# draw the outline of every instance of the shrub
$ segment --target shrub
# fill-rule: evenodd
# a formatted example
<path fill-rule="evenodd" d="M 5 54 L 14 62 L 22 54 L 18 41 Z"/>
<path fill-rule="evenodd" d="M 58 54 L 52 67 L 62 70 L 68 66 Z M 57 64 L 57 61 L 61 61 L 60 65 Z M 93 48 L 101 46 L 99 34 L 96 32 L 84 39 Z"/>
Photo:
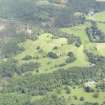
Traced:
<path fill-rule="evenodd" d="M 56 45 L 53 49 L 53 50 L 57 50 L 58 48 Z"/>
<path fill-rule="evenodd" d="M 71 94 L 69 93 L 71 92 L 68 86 L 64 86 L 66 87 L 64 88 L 67 94 Z"/>
<path fill-rule="evenodd" d="M 22 73 L 30 71 L 32 71 L 39 68 L 40 64 L 37 62 L 31 62 L 23 64 L 20 66 L 20 69 Z"/>
<path fill-rule="evenodd" d="M 75 61 L 77 59 L 73 56 L 71 57 L 67 57 L 66 59 L 66 63 L 71 63 Z"/>
<path fill-rule="evenodd" d="M 24 60 L 28 60 L 32 59 L 32 56 L 28 55 L 27 55 L 22 59 Z"/>
<path fill-rule="evenodd" d="M 84 97 L 82 97 L 84 96 L 80 97 L 80 101 L 84 101 Z"/>
<path fill-rule="evenodd" d="M 49 52 L 48 55 L 49 58 L 53 58 L 54 59 L 58 58 L 57 54 L 53 52 Z"/>
<path fill-rule="evenodd" d="M 71 57 L 74 56 L 73 52 L 68 52 L 67 56 Z"/>
<path fill-rule="evenodd" d="M 94 93 L 93 96 L 94 98 L 98 98 L 99 96 L 99 94 L 98 93 Z"/>
<path fill-rule="evenodd" d="M 77 96 L 74 96 L 74 99 L 77 100 L 78 99 Z"/>

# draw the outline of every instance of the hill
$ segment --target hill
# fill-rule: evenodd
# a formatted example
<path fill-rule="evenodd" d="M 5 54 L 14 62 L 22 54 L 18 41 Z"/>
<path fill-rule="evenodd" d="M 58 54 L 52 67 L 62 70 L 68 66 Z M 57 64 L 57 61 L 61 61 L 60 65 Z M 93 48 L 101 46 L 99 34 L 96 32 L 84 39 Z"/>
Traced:
<path fill-rule="evenodd" d="M 20 0 L 16 1 L 12 0 L 0 0 L 0 18 L 0 80 L 0 105 L 105 105 L 105 57 L 105 15 L 104 17 L 105 12 L 104 3 L 100 4 L 95 0 L 77 0 L 66 0 L 41 0 L 37 1 L 33 0 Z M 101 5 L 101 7 L 98 6 Z"/>

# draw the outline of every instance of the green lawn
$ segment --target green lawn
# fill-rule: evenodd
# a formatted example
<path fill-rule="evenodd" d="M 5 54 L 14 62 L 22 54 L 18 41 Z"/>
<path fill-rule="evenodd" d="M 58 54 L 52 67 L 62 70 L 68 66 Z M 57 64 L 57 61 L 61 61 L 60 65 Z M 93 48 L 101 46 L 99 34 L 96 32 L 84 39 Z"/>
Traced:
<path fill-rule="evenodd" d="M 75 66 L 87 66 L 89 64 L 87 60 L 86 55 L 84 53 L 84 46 L 82 45 L 78 48 L 71 44 L 69 44 L 68 45 L 67 40 L 68 39 L 64 38 L 53 39 L 51 34 L 47 33 L 44 33 L 46 34 L 42 34 L 36 41 L 28 40 L 24 41 L 26 42 L 20 44 L 20 46 L 23 46 L 25 50 L 26 51 L 24 51 L 16 56 L 15 59 L 19 61 L 19 65 L 20 64 L 24 63 L 28 61 L 21 60 L 27 55 L 31 55 L 34 58 L 38 57 L 38 59 L 27 60 L 29 61 L 27 62 L 31 61 L 36 61 L 40 63 L 41 65 L 39 69 L 42 70 L 39 72 L 43 73 L 47 72 L 51 72 L 60 68 L 59 65 L 64 64 L 67 57 L 67 53 L 71 51 L 72 52 L 73 52 L 76 57 L 76 61 L 72 63 L 64 65 L 64 68 L 67 68 Z M 52 51 L 56 53 L 59 57 L 56 59 L 51 59 L 47 57 L 47 53 L 49 52 Z M 42 51 L 38 51 L 36 48 L 39 46 L 41 50 Z M 52 48 L 56 47 L 59 48 L 55 50 Z"/>
<path fill-rule="evenodd" d="M 64 32 L 75 35 L 80 37 L 81 40 L 84 45 L 90 42 L 89 41 L 89 40 L 87 35 L 85 31 L 85 29 L 91 25 L 91 24 L 87 22 L 87 23 L 76 26 L 68 28 L 62 28 L 61 31 Z"/>
<path fill-rule="evenodd" d="M 96 45 L 98 54 L 104 56 L 105 56 L 105 43 L 97 43 Z"/>
<path fill-rule="evenodd" d="M 97 25 L 100 30 L 105 33 L 105 23 L 98 23 L 97 21 Z"/>
<path fill-rule="evenodd" d="M 36 61 L 40 63 L 41 64 L 39 70 L 41 71 L 38 73 L 45 73 L 52 72 L 61 68 L 59 65 L 65 64 L 65 61 L 67 57 L 67 53 L 69 52 L 73 52 L 77 60 L 72 63 L 67 64 L 61 67 L 67 69 L 71 67 L 77 66 L 80 67 L 89 66 L 89 62 L 88 62 L 86 54 L 84 52 L 85 49 L 88 49 L 92 51 L 93 53 L 98 54 L 104 56 L 105 56 L 104 52 L 105 50 L 105 46 L 104 44 L 96 43 L 91 43 L 89 40 L 88 36 L 85 31 L 86 28 L 91 26 L 92 25 L 88 22 L 84 23 L 86 24 L 82 24 L 77 26 L 65 28 L 61 28 L 60 31 L 75 35 L 79 37 L 80 37 L 82 43 L 80 47 L 77 47 L 72 44 L 68 44 L 66 38 L 53 38 L 53 35 L 49 33 L 45 33 L 39 36 L 37 40 L 33 41 L 28 39 L 23 43 L 20 44 L 20 46 L 23 46 L 25 50 L 26 51 L 24 51 L 16 56 L 15 59 L 19 61 L 19 65 L 20 64 L 31 61 L 36 62 Z M 48 52 L 49 52 L 52 51 L 56 53 L 59 57 L 56 59 L 51 59 L 47 57 Z M 34 59 L 26 61 L 22 60 L 26 55 L 31 55 Z M 99 28 L 104 32 L 105 24 L 103 23 L 97 23 Z M 37 47 L 40 47 L 40 51 L 37 50 Z M 57 47 L 57 49 L 54 49 L 54 47 Z M 36 70 L 35 72 L 32 73 L 36 73 Z M 37 58 L 39 59 L 36 59 Z"/>

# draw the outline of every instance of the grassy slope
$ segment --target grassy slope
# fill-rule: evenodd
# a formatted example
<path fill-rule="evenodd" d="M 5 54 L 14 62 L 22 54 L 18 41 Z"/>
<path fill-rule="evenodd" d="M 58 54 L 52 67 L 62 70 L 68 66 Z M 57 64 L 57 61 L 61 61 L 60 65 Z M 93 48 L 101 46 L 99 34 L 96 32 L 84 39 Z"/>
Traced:
<path fill-rule="evenodd" d="M 97 13 L 92 16 L 86 16 L 87 19 L 92 20 L 103 22 L 105 22 L 105 11 Z"/>
<path fill-rule="evenodd" d="M 83 45 L 87 44 L 88 42 L 89 44 L 89 40 L 85 32 L 86 27 L 88 27 L 92 24 L 88 23 L 85 23 L 85 24 L 73 27 L 68 28 L 64 28 L 60 30 L 64 32 L 65 32 L 79 36 L 81 40 Z"/>
<path fill-rule="evenodd" d="M 95 20 L 99 29 L 103 32 L 105 33 L 105 22 L 104 24 L 105 20 L 105 11 L 102 11 L 104 12 L 100 12 L 95 14 L 94 15 L 89 17 L 88 15 L 87 18 L 87 19 L 91 20 Z M 95 45 L 97 49 L 98 54 L 104 56 L 105 56 L 105 43 L 96 43 Z"/>
<path fill-rule="evenodd" d="M 34 41 L 30 40 L 26 40 L 25 42 L 20 44 L 21 47 L 22 45 L 25 49 L 25 51 L 17 55 L 15 58 L 16 59 L 19 61 L 19 65 L 20 64 L 28 61 L 23 61 L 22 58 L 23 58 L 27 55 L 30 55 L 34 57 L 39 57 L 39 59 L 36 59 L 30 60 L 27 62 L 32 61 L 37 61 L 41 63 L 41 67 L 38 69 L 42 70 L 39 72 L 42 73 L 53 72 L 53 71 L 58 69 L 60 64 L 66 63 L 65 62 L 66 56 L 69 51 L 71 51 L 75 54 L 76 58 L 77 58 L 75 62 L 68 64 L 62 67 L 64 68 L 68 68 L 74 66 L 87 66 L 89 63 L 85 54 L 84 53 L 84 49 L 90 49 L 95 53 L 99 53 L 97 54 L 105 56 L 105 43 L 91 43 L 88 38 L 85 32 L 85 28 L 90 26 L 90 23 L 86 23 L 83 25 L 81 25 L 73 27 L 60 29 L 61 31 L 73 34 L 79 36 L 82 42 L 82 45 L 78 48 L 71 44 L 71 45 L 67 43 L 67 39 L 65 38 L 63 38 L 53 39 L 51 34 L 47 33 L 41 35 L 38 39 Z M 105 93 L 100 93 L 99 97 L 97 99 L 93 98 L 93 93 L 87 93 L 82 89 L 84 88 L 79 88 L 77 87 L 76 89 L 72 89 L 70 94 L 66 94 L 63 88 L 61 88 L 61 93 L 57 95 L 63 96 L 65 97 L 68 104 L 69 105 L 70 105 L 71 102 L 76 104 L 77 105 L 82 103 L 79 98 L 82 96 L 84 96 L 85 100 L 86 103 L 86 101 L 93 102 L 98 102 L 100 103 L 104 101 L 105 97 Z M 57 59 L 50 59 L 47 57 L 47 53 L 50 51 L 54 51 L 55 52 L 59 55 L 62 55 Z M 97 22 L 99 28 L 104 32 L 105 32 L 105 24 Z M 44 98 L 40 96 L 36 96 L 32 98 L 32 101 L 38 100 L 42 98 Z M 100 14 L 96 14 L 97 18 L 97 20 L 99 19 L 103 19 L 101 17 L 103 16 L 103 13 L 99 13 Z M 42 50 L 42 52 L 38 52 L 36 49 L 39 45 Z M 77 96 L 78 99 L 77 100 L 73 100 L 75 99 L 69 96 Z M 58 48 L 57 50 L 53 50 L 53 49 L 56 45 Z M 48 93 L 50 94 L 57 93 L 56 90 L 52 93 Z M 50 62 L 49 64 L 48 66 L 48 62 Z M 33 72 L 34 74 L 37 72 Z M 102 16 L 100 16 L 101 14 L 102 14 Z M 95 49 L 96 47 L 97 49 L 97 50 Z M 46 57 L 43 57 L 44 56 Z"/>
<path fill-rule="evenodd" d="M 82 42 L 82 44 L 80 48 L 75 48 L 74 46 L 70 45 L 65 45 L 67 46 L 71 46 L 73 47 L 69 49 L 72 50 L 75 54 L 77 56 L 77 60 L 72 64 L 66 65 L 66 67 L 70 67 L 70 65 L 74 66 L 78 66 L 79 64 L 79 66 L 88 65 L 88 63 L 86 57 L 86 56 L 83 51 L 84 49 L 84 48 L 92 50 L 93 52 L 100 55 L 105 56 L 105 43 L 91 43 L 88 38 L 84 30 L 85 30 L 85 28 L 90 26 L 90 24 L 86 24 L 82 25 L 70 28 L 65 28 L 61 29 L 61 31 L 77 35 L 78 36 L 79 36 Z M 103 102 L 104 102 L 105 97 L 105 93 L 99 92 L 99 96 L 98 98 L 94 98 L 93 95 L 95 93 L 87 93 L 82 89 L 84 88 L 75 88 L 77 89 L 72 89 L 70 94 L 66 94 L 64 90 L 62 89 L 61 88 L 61 93 L 58 95 L 63 96 L 64 96 L 66 100 L 68 105 L 70 105 L 70 103 L 73 103 L 77 105 L 80 104 L 84 103 L 81 100 L 80 102 L 80 97 L 84 96 L 84 102 L 97 102 L 100 104 Z M 105 24 L 103 23 L 96 22 L 98 23 L 97 24 L 100 30 L 101 28 L 102 32 L 105 32 Z M 100 14 L 96 14 L 97 20 L 100 21 L 101 19 L 105 18 L 105 14 L 104 16 L 103 13 L 99 13 Z M 72 97 L 70 96 L 77 96 L 78 99 L 76 100 Z M 67 50 L 68 50 L 69 47 L 65 47 L 65 52 Z M 61 52 L 64 48 L 62 46 L 61 48 Z M 57 93 L 56 90 L 55 93 Z M 100 15 L 102 14 L 102 16 Z M 97 51 L 96 49 L 97 47 Z"/>
<path fill-rule="evenodd" d="M 86 56 L 83 51 L 84 50 L 84 46 L 82 45 L 78 48 L 73 45 L 71 45 L 67 43 L 67 39 L 66 38 L 52 39 L 52 35 L 48 33 L 44 33 L 46 34 L 41 35 L 38 40 L 34 41 L 30 40 L 28 40 L 21 44 L 25 49 L 25 51 L 19 54 L 15 57 L 20 63 L 24 63 L 25 61 L 21 60 L 27 55 L 30 55 L 34 57 L 35 58 L 35 57 L 39 57 L 39 59 L 33 59 L 32 61 L 36 61 L 36 60 L 41 63 L 41 68 L 40 66 L 41 73 L 50 72 L 51 72 L 56 69 L 55 68 L 55 66 L 57 70 L 58 69 L 60 64 L 66 63 L 65 62 L 65 60 L 67 56 L 67 53 L 71 51 L 74 53 L 77 59 L 76 61 L 70 64 L 65 65 L 64 68 L 68 68 L 74 66 L 87 66 L 88 64 Z M 52 51 L 56 53 L 59 57 L 58 59 L 50 59 L 47 57 L 47 53 L 49 52 Z M 43 52 L 38 52 L 38 50 L 36 49 L 39 45 L 40 47 L 42 51 Z M 57 50 L 53 50 L 53 49 L 56 45 L 58 48 Z M 49 61 L 50 63 L 48 66 Z M 43 57 L 44 56 L 46 57 Z"/>
<path fill-rule="evenodd" d="M 51 34 L 47 33 L 42 34 L 38 39 L 34 41 L 30 40 L 27 40 L 23 43 L 20 45 L 23 46 L 25 49 L 25 51 L 19 54 L 15 57 L 20 63 L 23 63 L 27 61 L 23 61 L 22 58 L 23 58 L 27 55 L 30 55 L 34 57 L 39 57 L 39 59 L 34 59 L 31 61 L 36 61 L 36 60 L 41 63 L 41 67 L 39 69 L 41 70 L 40 74 L 41 73 L 51 72 L 58 69 L 60 64 L 66 63 L 65 62 L 65 58 L 66 60 L 67 54 L 70 50 L 71 51 L 75 54 L 76 58 L 77 58 L 75 62 L 68 64 L 62 67 L 64 68 L 68 68 L 74 66 L 85 66 L 89 65 L 86 55 L 84 53 L 84 49 L 89 49 L 93 51 L 94 53 L 105 56 L 104 52 L 105 48 L 104 44 L 96 43 L 91 43 L 89 40 L 87 35 L 85 31 L 86 27 L 89 27 L 91 24 L 87 22 L 85 24 L 72 27 L 68 28 L 65 28 L 59 29 L 63 32 L 69 33 L 80 37 L 82 44 L 79 48 L 78 48 L 71 44 L 71 45 L 67 43 L 67 39 L 65 38 L 63 38 L 53 39 Z M 59 57 L 58 59 L 50 59 L 47 57 L 47 53 L 49 52 L 52 51 L 56 53 Z M 97 23 L 99 28 L 104 32 L 105 23 Z M 39 45 L 42 51 L 43 52 L 38 52 L 36 48 L 38 47 Z M 53 49 L 56 45 L 58 48 L 57 50 L 53 50 Z M 96 47 L 97 49 L 97 50 L 95 49 Z M 49 62 L 49 66 L 48 64 Z M 44 56 L 46 57 L 43 57 Z"/>

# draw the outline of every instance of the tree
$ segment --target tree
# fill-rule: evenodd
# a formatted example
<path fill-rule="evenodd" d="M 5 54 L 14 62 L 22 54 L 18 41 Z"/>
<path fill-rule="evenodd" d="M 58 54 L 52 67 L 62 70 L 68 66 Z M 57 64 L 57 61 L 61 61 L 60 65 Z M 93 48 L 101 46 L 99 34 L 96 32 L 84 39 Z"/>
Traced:
<path fill-rule="evenodd" d="M 80 97 L 80 101 L 84 101 L 84 97 Z"/>
<path fill-rule="evenodd" d="M 94 98 L 98 98 L 99 97 L 99 93 L 94 93 L 93 96 Z"/>
<path fill-rule="evenodd" d="M 11 40 L 9 41 L 6 43 L 5 42 L 1 49 L 1 52 L 2 56 L 6 57 L 7 58 L 15 55 L 20 52 L 24 50 L 24 49 L 18 46 L 17 42 Z"/>
<path fill-rule="evenodd" d="M 16 63 L 17 63 L 14 59 L 11 59 L 7 60 L 5 63 L 5 61 L 1 63 L 0 64 L 0 76 L 4 78 L 8 78 L 7 79 L 12 77 L 16 72 L 17 69 L 18 71 L 18 67 Z"/>
<path fill-rule="evenodd" d="M 71 92 L 69 87 L 67 86 L 66 85 L 64 89 L 68 95 L 69 93 L 70 95 L 70 91 Z"/>
<path fill-rule="evenodd" d="M 71 63 L 75 61 L 76 59 L 75 55 L 71 52 L 68 52 L 67 56 L 68 56 L 66 59 L 66 63 Z"/>
<path fill-rule="evenodd" d="M 48 55 L 48 57 L 54 59 L 58 58 L 57 54 L 53 52 L 49 52 Z"/>
<path fill-rule="evenodd" d="M 79 0 L 68 0 L 68 1 L 67 5 L 71 6 L 75 11 L 79 11 L 85 13 L 86 13 L 91 9 L 95 8 L 96 2 L 96 0 L 86 0 L 88 1 L 81 0 L 77 1 Z"/>

